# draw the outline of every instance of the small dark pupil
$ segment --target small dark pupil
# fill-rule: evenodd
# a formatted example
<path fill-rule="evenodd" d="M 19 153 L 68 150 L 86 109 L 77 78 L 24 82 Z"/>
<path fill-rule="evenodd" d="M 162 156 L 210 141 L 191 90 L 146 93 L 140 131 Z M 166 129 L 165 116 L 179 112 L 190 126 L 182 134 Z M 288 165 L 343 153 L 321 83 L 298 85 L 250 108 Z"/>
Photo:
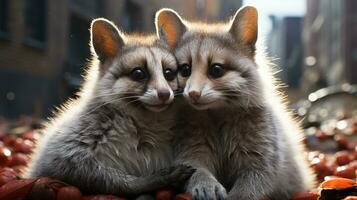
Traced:
<path fill-rule="evenodd" d="M 221 77 L 223 75 L 224 71 L 220 65 L 215 64 L 215 65 L 212 66 L 210 72 L 211 76 L 216 77 Z"/>
<path fill-rule="evenodd" d="M 144 71 L 140 69 L 137 69 L 133 71 L 132 74 L 132 79 L 137 80 L 141 80 L 146 78 L 146 75 Z"/>
<path fill-rule="evenodd" d="M 186 77 L 190 76 L 191 72 L 191 68 L 187 65 L 184 65 L 182 66 L 180 71 L 182 76 L 185 77 Z"/>
<path fill-rule="evenodd" d="M 173 71 L 170 69 L 166 69 L 164 73 L 166 79 L 170 81 L 172 81 L 175 77 Z"/>

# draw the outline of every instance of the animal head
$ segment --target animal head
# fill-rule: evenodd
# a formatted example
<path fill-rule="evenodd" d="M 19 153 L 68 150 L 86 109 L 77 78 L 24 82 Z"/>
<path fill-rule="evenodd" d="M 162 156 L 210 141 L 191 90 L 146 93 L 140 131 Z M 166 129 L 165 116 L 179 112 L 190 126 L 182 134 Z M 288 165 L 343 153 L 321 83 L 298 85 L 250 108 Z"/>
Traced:
<path fill-rule="evenodd" d="M 163 9 L 157 12 L 156 17 L 156 24 L 157 34 L 160 39 L 166 43 L 168 47 L 173 49 L 176 58 L 178 62 L 178 78 L 180 86 L 184 88 L 183 95 L 192 106 L 197 109 L 208 109 L 232 106 L 232 105 L 244 107 L 257 106 L 261 103 L 259 80 L 257 73 L 257 65 L 255 62 L 255 44 L 257 40 L 258 26 L 257 28 L 258 15 L 257 10 L 253 7 L 247 6 L 238 10 L 229 22 L 213 24 L 189 22 L 182 19 L 174 10 L 168 9 Z"/>
<path fill-rule="evenodd" d="M 157 112 L 164 110 L 174 100 L 174 94 L 172 88 L 177 88 L 176 74 L 177 66 L 175 58 L 165 46 L 159 43 L 156 36 L 126 35 L 123 33 L 111 22 L 103 18 L 99 18 L 92 21 L 90 32 L 91 34 L 91 49 L 93 56 L 99 60 L 99 73 L 96 96 L 101 99 L 104 103 L 118 105 L 124 107 L 135 107 Z"/>

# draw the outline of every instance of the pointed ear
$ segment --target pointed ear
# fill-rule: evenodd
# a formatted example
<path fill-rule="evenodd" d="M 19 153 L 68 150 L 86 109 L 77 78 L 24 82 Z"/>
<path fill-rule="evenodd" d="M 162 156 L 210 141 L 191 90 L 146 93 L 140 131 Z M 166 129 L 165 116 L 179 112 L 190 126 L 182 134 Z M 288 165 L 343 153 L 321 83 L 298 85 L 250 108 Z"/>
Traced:
<path fill-rule="evenodd" d="M 257 40 L 258 28 L 258 13 L 256 8 L 251 6 L 246 6 L 238 10 L 232 19 L 231 24 L 230 30 L 229 31 L 237 41 L 241 44 L 247 45 L 254 49 L 255 48 L 255 44 Z"/>
<path fill-rule="evenodd" d="M 173 10 L 164 8 L 156 12 L 155 22 L 157 34 L 159 38 L 167 43 L 170 48 L 174 48 L 181 37 L 185 32 L 186 31 L 186 27 L 183 22 L 180 16 Z"/>
<path fill-rule="evenodd" d="M 90 30 L 91 36 L 91 48 L 92 52 L 96 54 L 101 62 L 103 63 L 109 59 L 113 58 L 117 55 L 124 43 L 122 36 L 122 34 L 113 23 L 103 18 L 99 18 L 92 21 Z"/>

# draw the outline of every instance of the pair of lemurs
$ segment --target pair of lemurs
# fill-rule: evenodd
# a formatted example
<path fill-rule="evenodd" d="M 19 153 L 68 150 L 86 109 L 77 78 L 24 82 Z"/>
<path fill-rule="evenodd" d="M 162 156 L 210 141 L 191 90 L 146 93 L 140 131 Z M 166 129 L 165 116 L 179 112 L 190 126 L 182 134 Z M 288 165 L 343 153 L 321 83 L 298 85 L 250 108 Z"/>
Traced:
<path fill-rule="evenodd" d="M 295 192 L 311 189 L 314 183 L 314 177 L 302 154 L 303 150 L 300 144 L 301 131 L 292 119 L 274 88 L 274 80 L 266 68 L 270 66 L 256 50 L 257 30 L 257 10 L 249 6 L 240 9 L 228 23 L 215 24 L 195 23 L 184 21 L 174 10 L 162 9 L 156 13 L 156 22 L 157 36 L 125 35 L 117 29 L 115 25 L 104 19 L 96 19 L 91 24 L 91 47 L 93 58 L 79 98 L 71 101 L 63 109 L 48 125 L 44 131 L 46 135 L 38 148 L 26 175 L 27 177 L 48 176 L 56 178 L 80 187 L 84 191 L 90 193 L 106 193 L 130 196 L 148 193 L 165 186 L 184 186 L 185 191 L 192 195 L 194 199 L 229 199 L 258 200 L 268 197 L 272 199 L 290 199 Z"/>

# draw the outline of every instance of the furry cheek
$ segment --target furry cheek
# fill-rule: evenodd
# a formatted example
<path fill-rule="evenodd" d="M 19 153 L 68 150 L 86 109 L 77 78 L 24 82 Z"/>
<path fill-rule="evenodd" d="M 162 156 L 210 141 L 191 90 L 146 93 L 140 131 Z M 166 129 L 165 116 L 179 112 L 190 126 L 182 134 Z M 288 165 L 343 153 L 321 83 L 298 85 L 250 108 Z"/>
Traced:
<path fill-rule="evenodd" d="M 116 81 L 111 88 L 112 88 L 113 93 L 115 93 L 122 96 L 123 97 L 128 97 L 128 98 L 132 97 L 134 98 L 143 95 L 145 86 L 144 83 L 136 82 L 131 80 L 127 78 L 121 78 L 117 80 Z"/>
<path fill-rule="evenodd" d="M 212 82 L 210 83 L 205 84 L 203 88 L 202 87 L 200 102 L 205 104 L 215 102 L 221 101 L 224 97 L 224 94 L 220 91 L 216 89 L 216 88 Z"/>
<path fill-rule="evenodd" d="M 243 89 L 245 86 L 247 82 L 247 79 L 242 77 L 240 73 L 236 71 L 229 71 L 231 72 L 227 72 L 226 74 L 218 84 L 217 82 L 217 85 L 221 85 L 220 87 L 225 90 L 229 92 L 234 92 L 234 91 L 238 92 L 238 91 Z"/>
<path fill-rule="evenodd" d="M 151 105 L 158 104 L 159 100 L 158 102 L 157 94 L 156 90 L 152 89 L 148 89 L 143 95 L 139 97 L 139 100 L 145 104 Z"/>
<path fill-rule="evenodd" d="M 211 87 L 210 91 L 208 91 L 209 95 L 206 96 L 209 98 L 213 99 L 218 99 L 222 102 L 230 101 L 232 99 L 237 99 L 240 95 L 245 93 L 247 81 L 245 78 L 241 77 L 240 73 L 236 71 L 228 71 L 223 77 L 218 79 L 214 79 L 210 81 Z"/>

